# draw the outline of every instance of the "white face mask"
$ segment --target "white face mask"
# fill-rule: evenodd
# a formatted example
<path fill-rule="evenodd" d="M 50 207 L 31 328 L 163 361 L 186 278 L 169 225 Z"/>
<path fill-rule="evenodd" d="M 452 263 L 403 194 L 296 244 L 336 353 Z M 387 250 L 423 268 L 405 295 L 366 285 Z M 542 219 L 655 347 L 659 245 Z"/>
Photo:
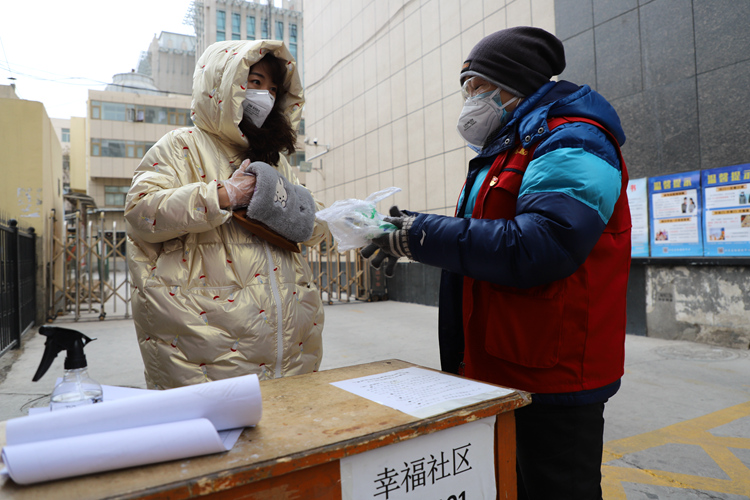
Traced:
<path fill-rule="evenodd" d="M 274 98 L 268 90 L 250 89 L 246 89 L 246 98 L 243 102 L 243 109 L 244 117 L 252 122 L 256 127 L 260 128 L 272 110 L 274 103 Z"/>
<path fill-rule="evenodd" d="M 501 106 L 493 98 L 499 94 L 499 88 L 491 92 L 487 92 L 467 99 L 458 120 L 457 129 L 459 134 L 470 144 L 479 148 L 483 147 L 490 133 L 496 130 L 506 123 L 512 115 L 504 109 L 520 97 L 514 97 Z"/>

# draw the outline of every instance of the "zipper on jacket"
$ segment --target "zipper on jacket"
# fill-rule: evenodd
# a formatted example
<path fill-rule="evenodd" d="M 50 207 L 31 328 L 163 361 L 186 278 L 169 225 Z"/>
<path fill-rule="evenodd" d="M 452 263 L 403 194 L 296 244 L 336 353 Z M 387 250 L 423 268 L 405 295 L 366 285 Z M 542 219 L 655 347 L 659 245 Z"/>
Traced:
<path fill-rule="evenodd" d="M 274 378 L 279 378 L 282 376 L 281 369 L 283 358 L 283 319 L 282 302 L 277 283 L 275 278 L 274 263 L 270 249 L 267 242 L 264 241 L 264 246 L 267 257 L 269 273 L 269 279 L 276 304 L 277 314 L 277 358 L 274 373 Z"/>

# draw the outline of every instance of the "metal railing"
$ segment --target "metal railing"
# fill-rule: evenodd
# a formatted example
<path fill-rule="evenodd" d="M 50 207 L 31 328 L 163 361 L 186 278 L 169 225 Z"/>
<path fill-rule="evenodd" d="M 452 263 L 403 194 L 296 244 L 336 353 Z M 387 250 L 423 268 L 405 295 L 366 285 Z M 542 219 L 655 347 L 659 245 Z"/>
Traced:
<path fill-rule="evenodd" d="M 317 247 L 303 247 L 305 257 L 313 272 L 313 281 L 318 288 L 321 296 L 330 305 L 335 301 L 348 302 L 352 299 L 367 301 L 375 301 L 387 298 L 384 281 L 379 271 L 372 268 L 365 259 L 361 257 L 358 250 L 351 250 L 339 253 L 332 238 L 329 234 Z"/>
<path fill-rule="evenodd" d="M 10 349 L 16 349 L 20 347 L 20 339 L 24 332 L 34 325 L 36 309 L 36 234 L 33 228 L 24 231 L 19 228 L 16 220 L 11 219 L 7 225 L 0 223 L 0 356 Z"/>
<path fill-rule="evenodd" d="M 47 305 L 48 317 L 51 321 L 57 316 L 72 313 L 74 321 L 79 321 L 85 313 L 98 313 L 98 320 L 106 319 L 107 311 L 117 314 L 119 302 L 124 312 L 123 317 L 130 318 L 130 289 L 126 260 L 125 237 L 123 232 L 117 230 L 117 225 L 113 221 L 111 229 L 106 229 L 104 213 L 100 212 L 98 222 L 84 218 L 80 210 L 65 215 L 66 223 L 65 237 L 52 239 L 50 253 L 51 257 L 48 265 L 53 278 L 48 287 Z M 50 215 L 50 228 L 55 224 L 55 215 L 53 211 Z M 54 272 L 59 267 L 63 269 L 59 275 Z"/>

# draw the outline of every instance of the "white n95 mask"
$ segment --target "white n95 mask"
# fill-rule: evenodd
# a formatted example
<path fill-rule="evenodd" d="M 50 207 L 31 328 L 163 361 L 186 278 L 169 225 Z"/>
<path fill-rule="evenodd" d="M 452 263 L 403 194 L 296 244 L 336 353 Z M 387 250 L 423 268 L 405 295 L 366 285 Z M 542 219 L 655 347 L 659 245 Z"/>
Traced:
<path fill-rule="evenodd" d="M 499 88 L 491 92 L 486 92 L 467 99 L 458 120 L 457 131 L 469 144 L 479 148 L 483 147 L 490 134 L 505 124 L 513 115 L 505 110 L 507 106 L 519 99 L 519 97 L 514 97 L 501 106 L 494 99 L 500 92 Z"/>
<path fill-rule="evenodd" d="M 268 90 L 252 89 L 246 89 L 246 98 L 243 102 L 243 116 L 251 121 L 256 127 L 260 128 L 272 110 L 274 103 L 274 98 Z"/>

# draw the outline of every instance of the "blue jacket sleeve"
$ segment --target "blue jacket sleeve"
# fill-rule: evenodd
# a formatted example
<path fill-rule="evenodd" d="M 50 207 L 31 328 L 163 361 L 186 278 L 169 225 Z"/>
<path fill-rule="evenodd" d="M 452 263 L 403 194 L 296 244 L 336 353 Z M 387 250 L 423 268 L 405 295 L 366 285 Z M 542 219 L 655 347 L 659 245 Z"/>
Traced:
<path fill-rule="evenodd" d="M 613 211 L 621 189 L 621 174 L 617 152 L 606 136 L 590 124 L 573 123 L 560 126 L 538 146 L 522 180 L 514 219 L 466 219 L 421 213 L 416 219 L 409 234 L 409 245 L 415 260 L 474 278 L 507 286 L 526 288 L 551 282 L 569 276 L 583 263 L 601 235 Z"/>

